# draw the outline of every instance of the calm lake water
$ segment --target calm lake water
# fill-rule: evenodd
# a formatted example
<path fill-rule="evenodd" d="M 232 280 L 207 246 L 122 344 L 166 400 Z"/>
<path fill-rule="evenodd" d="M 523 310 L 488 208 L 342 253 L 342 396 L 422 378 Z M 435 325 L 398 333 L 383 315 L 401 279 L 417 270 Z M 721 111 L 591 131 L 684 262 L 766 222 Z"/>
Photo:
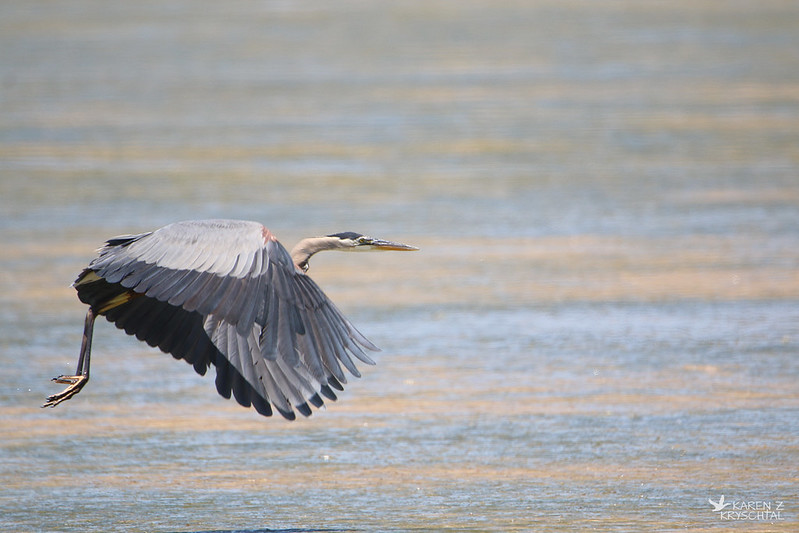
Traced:
<path fill-rule="evenodd" d="M 799 528 L 799 28 L 799 3 L 786 1 L 739 2 L 425 1 L 382 2 L 313 0 L 300 2 L 3 2 L 0 12 L 0 530 L 49 532 L 372 531 L 686 530 L 795 531 Z M 262 221 L 288 246 L 301 237 L 351 230 L 419 245 L 417 254 L 320 255 L 309 272 L 353 322 L 383 350 L 361 379 L 352 379 L 339 401 L 303 420 L 266 419 L 217 396 L 212 379 L 100 322 L 96 327 L 91 382 L 78 397 L 50 411 L 38 406 L 60 387 L 48 380 L 75 367 L 85 310 L 69 285 L 103 240 L 185 218 L 241 218 Z M 714 512 L 722 494 L 729 506 Z"/>

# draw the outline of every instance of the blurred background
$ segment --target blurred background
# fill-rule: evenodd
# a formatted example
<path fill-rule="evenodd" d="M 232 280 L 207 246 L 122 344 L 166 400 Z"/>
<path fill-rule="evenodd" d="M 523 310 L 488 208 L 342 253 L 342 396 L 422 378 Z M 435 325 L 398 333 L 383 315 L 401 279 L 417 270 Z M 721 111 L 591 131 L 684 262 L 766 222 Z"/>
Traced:
<path fill-rule="evenodd" d="M 796 2 L 509 0 L 122 2 L 28 0 L 0 5 L 0 528 L 8 531 L 456 530 L 722 530 L 733 526 L 707 500 L 784 502 L 782 514 L 746 520 L 746 531 L 789 531 L 799 526 L 799 8 Z M 46 396 L 61 389 L 48 380 L 75 367 L 85 310 L 69 285 L 106 238 L 147 231 L 177 220 L 219 217 L 263 222 L 288 247 L 304 236 L 354 231 L 418 245 L 417 254 L 319 255 L 308 272 L 382 352 L 336 403 L 297 423 L 264 418 L 216 395 L 213 380 L 103 323 L 96 326 L 92 381 L 79 396 L 53 410 L 38 409 Z"/>

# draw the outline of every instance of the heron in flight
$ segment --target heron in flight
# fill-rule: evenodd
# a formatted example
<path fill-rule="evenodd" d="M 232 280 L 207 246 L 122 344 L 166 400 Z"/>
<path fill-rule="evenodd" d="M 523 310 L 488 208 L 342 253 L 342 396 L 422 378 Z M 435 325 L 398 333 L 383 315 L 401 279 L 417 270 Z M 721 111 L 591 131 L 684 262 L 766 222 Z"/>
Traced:
<path fill-rule="evenodd" d="M 73 284 L 81 301 L 89 306 L 85 320 L 83 338 L 75 375 L 52 378 L 55 382 L 69 385 L 64 391 L 48 397 L 43 407 L 53 407 L 78 394 L 88 382 L 93 326 L 97 316 L 103 316 L 125 332 L 192 365 L 201 376 L 212 365 L 216 367 L 216 387 L 219 394 L 270 417 L 274 407 L 285 419 L 294 420 L 295 410 L 308 417 L 312 406 L 322 407 L 324 397 L 333 401 L 347 379 L 341 365 L 357 378 L 361 376 L 350 355 L 367 364 L 375 364 L 364 350 L 379 350 L 350 323 L 307 274 L 310 259 L 315 253 L 326 250 L 418 250 L 414 247 L 350 232 L 303 239 L 289 253 L 261 223 L 233 220 L 208 220 L 177 222 L 151 232 L 116 237 L 107 241 Z"/>

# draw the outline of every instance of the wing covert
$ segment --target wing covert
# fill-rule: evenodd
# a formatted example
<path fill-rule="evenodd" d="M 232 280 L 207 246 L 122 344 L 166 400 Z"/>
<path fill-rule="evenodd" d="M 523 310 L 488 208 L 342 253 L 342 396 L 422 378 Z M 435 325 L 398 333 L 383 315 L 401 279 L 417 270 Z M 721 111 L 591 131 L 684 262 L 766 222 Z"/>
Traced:
<path fill-rule="evenodd" d="M 266 228 L 254 222 L 217 220 L 181 222 L 169 225 L 150 233 L 118 237 L 109 241 L 89 267 L 108 282 L 117 283 L 136 292 L 164 302 L 206 315 L 215 314 L 240 328 L 241 333 L 246 333 L 255 319 L 261 277 L 269 264 L 266 243 L 276 243 Z"/>

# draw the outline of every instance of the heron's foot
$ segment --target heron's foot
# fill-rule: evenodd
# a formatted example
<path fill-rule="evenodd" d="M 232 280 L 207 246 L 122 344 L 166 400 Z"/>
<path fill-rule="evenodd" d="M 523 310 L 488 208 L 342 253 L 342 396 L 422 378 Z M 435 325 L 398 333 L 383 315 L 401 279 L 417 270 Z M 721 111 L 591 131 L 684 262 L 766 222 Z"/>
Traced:
<path fill-rule="evenodd" d="M 63 384 L 70 384 L 67 388 L 61 392 L 47 397 L 47 401 L 41 407 L 54 407 L 60 403 L 69 399 L 78 394 L 87 383 L 89 378 L 85 375 L 69 376 L 62 375 L 51 380 L 55 382 Z"/>

